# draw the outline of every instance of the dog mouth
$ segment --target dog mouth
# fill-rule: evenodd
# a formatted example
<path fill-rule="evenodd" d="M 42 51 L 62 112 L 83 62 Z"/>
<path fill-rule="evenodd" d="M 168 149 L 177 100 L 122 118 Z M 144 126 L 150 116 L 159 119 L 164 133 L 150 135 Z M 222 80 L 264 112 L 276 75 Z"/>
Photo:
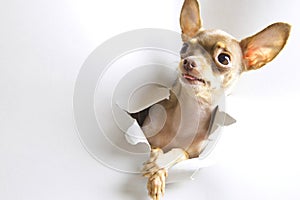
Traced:
<path fill-rule="evenodd" d="M 204 79 L 196 77 L 192 75 L 187 73 L 183 73 L 182 75 L 184 79 L 185 78 L 189 83 L 197 85 L 205 85 L 203 86 L 207 85 L 207 83 Z"/>

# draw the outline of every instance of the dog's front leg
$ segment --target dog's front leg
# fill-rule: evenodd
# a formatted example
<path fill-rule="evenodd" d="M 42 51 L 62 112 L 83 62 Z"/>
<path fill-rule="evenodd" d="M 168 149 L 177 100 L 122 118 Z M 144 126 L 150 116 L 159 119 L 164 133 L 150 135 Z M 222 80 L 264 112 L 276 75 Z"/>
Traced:
<path fill-rule="evenodd" d="M 176 164 L 176 163 L 180 162 L 189 158 L 187 152 L 182 149 L 178 148 L 175 148 L 165 154 L 161 149 L 157 148 L 153 148 L 151 151 L 150 157 L 148 161 L 144 164 L 144 166 L 142 170 L 143 176 L 148 177 L 148 181 L 147 186 L 149 196 L 154 200 L 160 200 L 163 195 L 164 195 L 165 189 L 165 184 L 168 172 L 168 169 Z"/>

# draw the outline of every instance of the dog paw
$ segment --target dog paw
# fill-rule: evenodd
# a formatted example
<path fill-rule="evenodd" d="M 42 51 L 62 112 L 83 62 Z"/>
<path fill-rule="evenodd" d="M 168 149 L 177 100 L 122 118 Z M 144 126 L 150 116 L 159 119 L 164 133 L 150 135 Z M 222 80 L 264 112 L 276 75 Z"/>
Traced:
<path fill-rule="evenodd" d="M 173 149 L 165 154 L 163 152 L 161 149 L 155 148 L 157 149 L 152 149 L 151 152 L 149 160 L 145 162 L 142 170 L 142 175 L 148 178 L 147 188 L 149 193 L 149 196 L 154 200 L 160 200 L 164 194 L 165 190 L 165 185 L 167 174 L 168 169 L 173 166 L 177 163 L 182 161 L 188 159 L 188 155 L 184 150 L 177 148 Z"/>
<path fill-rule="evenodd" d="M 147 187 L 149 196 L 153 199 L 151 200 L 161 200 L 165 192 L 165 183 L 167 175 L 167 170 L 165 169 L 160 169 L 157 171 L 151 176 L 148 179 Z"/>

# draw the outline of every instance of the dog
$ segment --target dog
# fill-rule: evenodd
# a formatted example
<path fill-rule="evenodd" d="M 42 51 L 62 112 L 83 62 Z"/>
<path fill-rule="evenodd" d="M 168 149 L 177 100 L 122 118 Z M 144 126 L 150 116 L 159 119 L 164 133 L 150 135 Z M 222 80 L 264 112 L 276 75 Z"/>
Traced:
<path fill-rule="evenodd" d="M 286 23 L 274 23 L 256 34 L 239 41 L 227 33 L 221 30 L 207 30 L 202 27 L 202 21 L 200 17 L 199 5 L 197 0 L 185 0 L 180 15 L 180 25 L 182 32 L 183 45 L 180 53 L 181 59 L 178 69 L 178 79 L 171 90 L 171 94 L 169 98 L 160 102 L 146 111 L 133 116 L 138 120 L 144 133 L 152 148 L 149 160 L 145 162 L 142 172 L 144 176 L 148 178 L 147 188 L 150 196 L 153 200 L 157 200 L 161 199 L 165 191 L 165 183 L 167 176 L 168 169 L 177 163 L 187 159 L 198 157 L 201 153 L 205 145 L 204 144 L 208 137 L 212 113 L 220 100 L 221 93 L 229 93 L 232 87 L 243 73 L 252 70 L 258 69 L 274 59 L 284 47 L 289 36 L 291 26 Z"/>

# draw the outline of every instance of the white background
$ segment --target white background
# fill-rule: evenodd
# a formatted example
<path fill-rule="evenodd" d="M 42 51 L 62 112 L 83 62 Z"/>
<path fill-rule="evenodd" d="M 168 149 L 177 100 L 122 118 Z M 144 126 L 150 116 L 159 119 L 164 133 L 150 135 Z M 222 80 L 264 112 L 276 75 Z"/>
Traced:
<path fill-rule="evenodd" d="M 62 199 L 66 200 L 133 199 L 146 199 L 145 180 L 137 176 L 119 173 L 105 167 L 92 158 L 82 146 L 76 132 L 72 108 L 72 98 L 75 81 L 83 62 L 96 47 L 109 38 L 122 32 L 140 28 L 161 28 L 179 31 L 179 14 L 183 0 L 117 0 L 113 1 L 95 0 L 74 1 L 66 0 L 38 1 L 2 0 L 0 5 L 0 199 L 7 200 L 54 200 Z M 298 9 L 300 5 L 293 0 L 278 1 L 270 0 L 201 0 L 201 8 L 205 28 L 220 28 L 241 39 L 260 30 L 269 24 L 278 21 L 289 22 L 293 27 L 289 41 L 285 49 L 274 61 L 258 71 L 248 73 L 243 76 L 232 94 L 227 100 L 227 111 L 238 120 L 236 124 L 225 129 L 217 150 L 219 159 L 216 165 L 201 170 L 198 180 L 168 186 L 165 199 L 195 199 L 224 200 L 247 199 L 265 200 L 300 199 L 300 158 L 299 103 L 300 99 L 299 56 L 300 29 L 299 24 L 300 14 Z"/>

